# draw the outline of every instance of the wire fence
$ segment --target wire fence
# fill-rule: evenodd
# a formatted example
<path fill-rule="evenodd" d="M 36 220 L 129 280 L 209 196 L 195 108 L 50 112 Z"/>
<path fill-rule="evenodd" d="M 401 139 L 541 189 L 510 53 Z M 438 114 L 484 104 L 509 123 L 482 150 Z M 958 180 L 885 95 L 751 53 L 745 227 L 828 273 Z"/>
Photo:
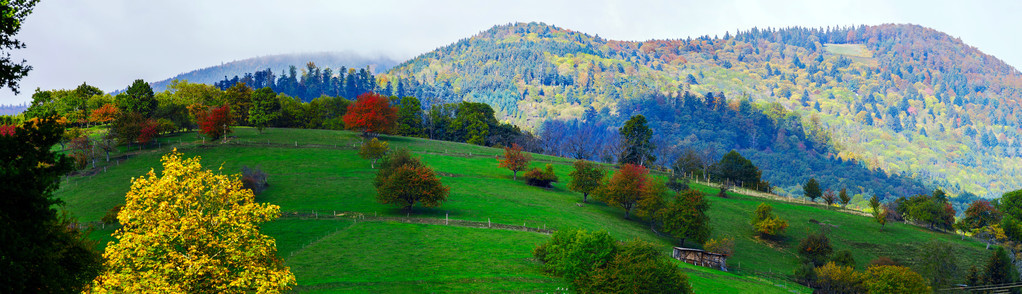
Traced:
<path fill-rule="evenodd" d="M 333 219 L 350 220 L 356 223 L 361 222 L 393 222 L 419 224 L 442 225 L 451 226 L 518 231 L 539 233 L 544 234 L 551 234 L 555 229 L 547 228 L 545 224 L 534 223 L 534 226 L 529 226 L 529 222 L 523 222 L 522 225 L 501 223 L 494 222 L 489 218 L 485 221 L 477 221 L 454 219 L 448 217 L 440 218 L 413 217 L 409 216 L 380 216 L 375 213 L 371 214 L 358 212 L 342 212 L 326 210 L 300 210 L 282 212 L 280 219 Z"/>

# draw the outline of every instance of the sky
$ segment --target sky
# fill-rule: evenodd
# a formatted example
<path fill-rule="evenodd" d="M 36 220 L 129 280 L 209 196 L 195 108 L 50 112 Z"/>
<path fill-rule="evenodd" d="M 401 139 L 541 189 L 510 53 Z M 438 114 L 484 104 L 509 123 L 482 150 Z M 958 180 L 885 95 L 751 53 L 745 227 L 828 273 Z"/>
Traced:
<path fill-rule="evenodd" d="M 28 48 L 10 52 L 15 59 L 24 59 L 35 68 L 20 83 L 21 95 L 16 95 L 7 88 L 0 90 L 0 104 L 18 104 L 30 101 L 35 89 L 71 89 L 85 82 L 107 92 L 128 87 L 133 80 L 159 81 L 187 71 L 251 57 L 278 54 L 333 51 L 352 52 L 369 56 L 386 56 L 402 61 L 501 24 L 537 21 L 614 40 L 674 39 L 707 35 L 711 36 L 753 28 L 800 26 L 813 27 L 895 23 L 912 23 L 936 29 L 955 37 L 1018 68 L 1022 68 L 1022 42 L 1017 30 L 1022 27 L 1022 1 L 887 1 L 865 0 L 841 1 L 749 1 L 738 0 L 686 1 L 587 0 L 581 1 L 470 1 L 448 0 L 410 1 L 378 0 L 343 1 L 195 0 L 156 1 L 118 0 L 42 0 L 28 17 L 16 38 L 25 42 Z"/>

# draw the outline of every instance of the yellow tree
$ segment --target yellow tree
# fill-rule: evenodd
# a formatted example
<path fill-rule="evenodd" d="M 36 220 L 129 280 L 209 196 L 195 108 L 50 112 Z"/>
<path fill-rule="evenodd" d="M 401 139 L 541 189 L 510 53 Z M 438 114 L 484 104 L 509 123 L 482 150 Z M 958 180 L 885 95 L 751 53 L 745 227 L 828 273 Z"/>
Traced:
<path fill-rule="evenodd" d="M 376 138 L 372 138 L 369 142 L 363 143 L 359 151 L 359 154 L 362 158 L 371 160 L 371 167 L 375 170 L 375 163 L 386 154 L 389 149 L 389 143 L 380 141 Z"/>
<path fill-rule="evenodd" d="M 255 203 L 252 191 L 244 188 L 237 175 L 230 176 L 202 168 L 198 157 L 185 159 L 175 150 L 162 158 L 163 170 L 159 178 L 152 170 L 144 177 L 133 179 L 131 188 L 126 197 L 126 202 L 117 217 L 122 226 L 113 235 L 118 241 L 109 243 L 103 255 L 105 271 L 94 280 L 91 292 L 102 293 L 277 293 L 288 291 L 295 282 L 294 276 L 276 255 L 275 239 L 259 233 L 259 224 L 273 220 L 279 216 L 279 206 Z"/>

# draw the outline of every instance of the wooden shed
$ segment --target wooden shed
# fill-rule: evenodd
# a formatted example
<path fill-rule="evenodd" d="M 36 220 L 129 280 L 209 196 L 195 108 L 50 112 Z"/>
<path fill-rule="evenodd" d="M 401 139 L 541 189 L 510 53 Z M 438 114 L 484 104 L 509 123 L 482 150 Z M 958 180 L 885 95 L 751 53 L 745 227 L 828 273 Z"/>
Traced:
<path fill-rule="evenodd" d="M 726 264 L 726 256 L 720 254 L 709 252 L 703 250 L 691 248 L 674 247 L 672 257 L 681 261 L 695 265 L 700 266 L 717 269 L 723 271 L 727 271 Z"/>

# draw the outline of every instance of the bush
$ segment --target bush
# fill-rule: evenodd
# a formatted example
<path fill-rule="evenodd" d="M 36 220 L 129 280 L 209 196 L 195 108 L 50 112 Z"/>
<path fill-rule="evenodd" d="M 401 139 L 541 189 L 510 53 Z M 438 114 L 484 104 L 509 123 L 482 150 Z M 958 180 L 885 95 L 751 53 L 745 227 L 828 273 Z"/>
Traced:
<path fill-rule="evenodd" d="M 733 253 L 734 248 L 735 244 L 733 239 L 729 235 L 718 240 L 716 239 L 711 239 L 705 243 L 704 247 L 706 251 L 710 252 L 724 255 L 730 257 Z"/>
<path fill-rule="evenodd" d="M 117 218 L 117 216 L 120 211 L 123 207 L 123 205 L 117 205 L 109 210 L 101 219 L 101 222 L 106 225 L 111 225 L 118 224 L 119 222 Z"/>
<path fill-rule="evenodd" d="M 818 289 L 822 293 L 864 293 L 862 274 L 854 271 L 853 267 L 837 265 L 833 261 L 815 269 L 816 282 L 814 288 Z"/>
<path fill-rule="evenodd" d="M 772 207 L 769 205 L 761 202 L 754 214 L 752 224 L 756 233 L 764 237 L 775 237 L 781 235 L 788 226 L 788 222 L 772 214 Z"/>
<path fill-rule="evenodd" d="M 886 256 L 880 256 L 870 261 L 870 262 L 867 267 L 880 266 L 895 266 L 900 265 L 899 263 Z"/>
<path fill-rule="evenodd" d="M 617 249 L 615 242 L 606 231 L 590 232 L 583 230 L 559 230 L 552 237 L 550 241 L 537 247 L 534 251 L 534 255 L 545 263 L 546 269 L 563 277 L 577 289 L 581 281 L 588 279 L 588 275 L 596 269 L 604 266 L 610 261 Z"/>
<path fill-rule="evenodd" d="M 820 233 L 810 234 L 800 242 L 798 249 L 798 253 L 804 262 L 812 263 L 815 268 L 824 265 L 829 260 L 829 256 L 833 251 L 829 239 L 822 232 Z"/>
<path fill-rule="evenodd" d="M 693 293 L 687 277 L 681 270 L 658 251 L 657 246 L 641 240 L 633 240 L 623 245 L 605 267 L 596 269 L 578 288 L 580 293 Z"/>
<path fill-rule="evenodd" d="M 525 178 L 528 185 L 536 186 L 539 187 L 550 188 L 552 183 L 558 181 L 558 178 L 554 172 L 551 164 L 547 164 L 544 171 L 540 171 L 538 168 L 534 168 L 526 173 L 523 177 Z"/>
<path fill-rule="evenodd" d="M 254 169 L 244 166 L 240 169 L 242 174 L 241 180 L 245 189 L 251 189 L 255 195 L 261 194 L 268 186 L 268 175 L 257 167 Z"/>
<path fill-rule="evenodd" d="M 834 263 L 839 266 L 844 266 L 855 267 L 855 261 L 852 255 L 850 250 L 840 250 L 835 253 L 831 260 Z"/>
<path fill-rule="evenodd" d="M 871 266 L 866 272 L 863 278 L 865 289 L 869 293 L 930 293 L 931 289 L 922 276 L 906 267 L 898 266 Z"/>

